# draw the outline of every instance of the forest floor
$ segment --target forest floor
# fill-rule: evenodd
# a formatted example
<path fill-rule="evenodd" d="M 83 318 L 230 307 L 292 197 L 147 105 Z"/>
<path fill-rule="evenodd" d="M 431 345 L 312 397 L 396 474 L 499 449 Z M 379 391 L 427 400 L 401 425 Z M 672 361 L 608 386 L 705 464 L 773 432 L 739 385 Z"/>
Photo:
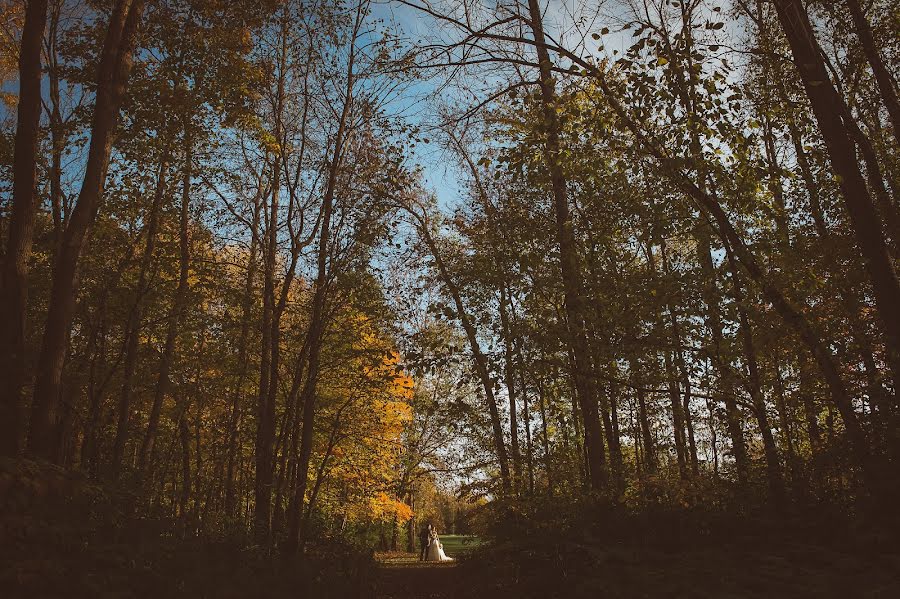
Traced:
<path fill-rule="evenodd" d="M 531 599 L 597 597 L 628 599 L 680 598 L 687 599 L 763 599 L 775 597 L 806 599 L 850 598 L 892 599 L 900 596 L 900 555 L 861 556 L 848 552 L 807 545 L 782 546 L 766 549 L 758 547 L 743 550 L 733 547 L 689 549 L 672 553 L 663 551 L 641 551 L 581 546 L 591 567 L 576 569 L 560 576 L 559 565 L 536 563 L 510 571 L 504 563 L 495 563 L 489 556 L 479 555 L 476 562 L 420 563 L 417 555 L 405 553 L 377 553 L 378 569 L 375 588 L 375 599 L 460 599 L 517 597 Z M 466 558 L 464 550 L 455 554 Z"/>
<path fill-rule="evenodd" d="M 473 590 L 459 568 L 457 562 L 438 563 L 430 562 L 421 562 L 417 554 L 401 552 L 386 552 L 375 554 L 379 565 L 375 595 L 377 599 L 440 599 L 462 597 L 472 594 Z M 479 544 L 479 540 L 474 537 L 458 535 L 442 535 L 441 539 L 446 553 L 450 557 L 460 557 Z"/>

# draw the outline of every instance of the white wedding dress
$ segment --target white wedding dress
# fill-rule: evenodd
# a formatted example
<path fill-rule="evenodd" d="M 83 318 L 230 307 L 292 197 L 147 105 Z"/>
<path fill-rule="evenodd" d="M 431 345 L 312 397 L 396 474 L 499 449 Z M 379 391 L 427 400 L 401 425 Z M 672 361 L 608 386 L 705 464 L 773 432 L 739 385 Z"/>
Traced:
<path fill-rule="evenodd" d="M 449 562 L 454 561 L 454 558 L 447 556 L 444 552 L 442 544 L 438 538 L 433 538 L 427 549 L 426 561 L 431 562 Z"/>

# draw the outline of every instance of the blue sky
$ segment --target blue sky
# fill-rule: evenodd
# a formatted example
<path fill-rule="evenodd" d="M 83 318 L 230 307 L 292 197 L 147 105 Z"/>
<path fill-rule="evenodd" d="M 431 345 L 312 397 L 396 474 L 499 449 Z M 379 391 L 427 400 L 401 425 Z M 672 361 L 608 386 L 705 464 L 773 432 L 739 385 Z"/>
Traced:
<path fill-rule="evenodd" d="M 562 41 L 570 47 L 584 47 L 587 52 L 596 52 L 601 42 L 605 44 L 607 52 L 617 49 L 622 50 L 630 44 L 629 33 L 619 34 L 622 18 L 614 14 L 598 13 L 595 7 L 598 3 L 592 0 L 546 0 L 545 5 L 545 27 L 550 35 L 559 40 L 558 32 L 569 32 Z M 433 142 L 417 144 L 411 151 L 414 160 L 422 166 L 426 187 L 435 192 L 441 204 L 446 210 L 459 202 L 464 192 L 465 177 L 456 167 L 455 159 L 449 156 Z M 441 39 L 444 30 L 434 18 L 414 8 L 394 0 L 375 0 L 372 5 L 372 16 L 394 26 L 411 43 Z M 438 92 L 447 82 L 447 72 L 433 71 L 430 78 L 414 85 L 404 97 L 395 101 L 391 109 L 407 118 L 410 122 L 426 127 L 435 120 L 437 100 L 433 97 L 437 94 L 445 96 L 439 101 L 454 102 L 454 87 Z M 485 94 L 500 87 L 503 82 L 494 76 L 489 76 L 476 82 L 476 93 Z M 598 31 L 606 25 L 613 31 L 600 41 L 594 41 L 590 34 Z M 447 37 L 457 38 L 458 32 L 447 31 Z M 467 101 L 475 100 L 470 92 L 465 96 Z M 491 7 L 491 2 L 483 2 L 482 7 Z M 443 7 L 438 1 L 434 6 Z"/>

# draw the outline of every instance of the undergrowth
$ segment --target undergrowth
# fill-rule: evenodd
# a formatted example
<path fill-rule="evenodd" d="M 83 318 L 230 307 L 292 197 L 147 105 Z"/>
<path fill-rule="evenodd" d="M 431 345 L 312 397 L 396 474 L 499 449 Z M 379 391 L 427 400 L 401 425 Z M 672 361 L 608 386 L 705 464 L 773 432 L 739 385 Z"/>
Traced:
<path fill-rule="evenodd" d="M 176 521 L 134 509 L 134 497 L 119 489 L 93 483 L 83 475 L 48 465 L 22 460 L 0 460 L 0 596 L 11 598 L 95 597 L 124 598 L 204 598 L 295 597 L 336 598 L 370 596 L 373 565 L 370 554 L 337 542 L 311 546 L 303 557 L 284 558 L 232 540 L 187 536 L 179 532 Z"/>

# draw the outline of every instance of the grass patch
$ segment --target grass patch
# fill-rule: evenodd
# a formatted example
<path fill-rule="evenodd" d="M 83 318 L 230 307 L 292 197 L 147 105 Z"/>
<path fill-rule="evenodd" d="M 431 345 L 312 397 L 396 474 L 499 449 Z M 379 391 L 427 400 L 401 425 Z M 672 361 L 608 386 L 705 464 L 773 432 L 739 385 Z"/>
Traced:
<path fill-rule="evenodd" d="M 457 558 L 465 555 L 472 551 L 483 543 L 477 536 L 467 535 L 441 535 L 440 538 L 443 545 L 444 551 L 449 557 Z"/>

